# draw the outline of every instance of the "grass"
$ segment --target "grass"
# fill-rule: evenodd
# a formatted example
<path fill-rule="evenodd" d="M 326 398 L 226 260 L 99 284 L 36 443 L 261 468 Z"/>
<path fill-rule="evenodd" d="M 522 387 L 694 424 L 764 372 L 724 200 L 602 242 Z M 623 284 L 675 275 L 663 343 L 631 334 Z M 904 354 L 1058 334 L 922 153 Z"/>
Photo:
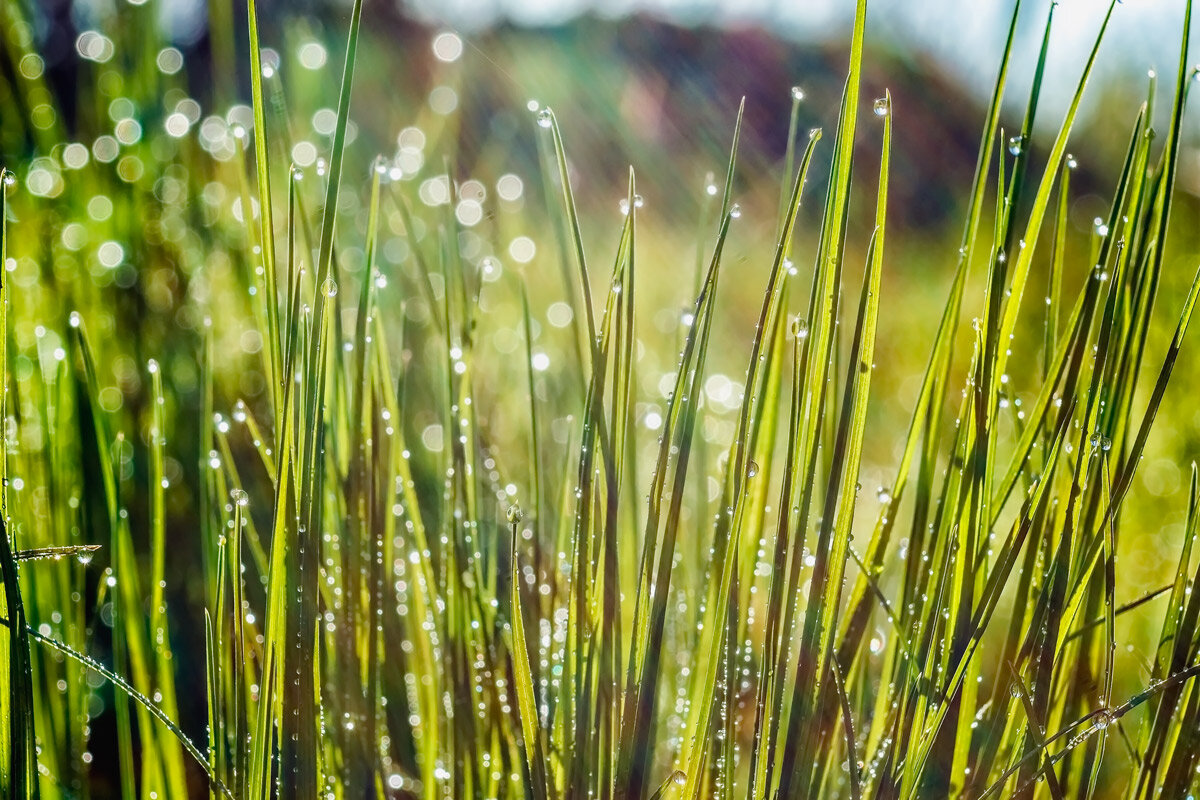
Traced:
<path fill-rule="evenodd" d="M 1035 11 L 1015 5 L 962 218 L 961 239 L 945 248 L 953 269 L 905 430 L 880 429 L 878 388 L 895 350 L 879 335 L 886 317 L 921 322 L 886 290 L 898 233 L 887 225 L 893 132 L 905 109 L 862 87 L 868 4 L 859 0 L 837 124 L 801 137 L 794 100 L 760 307 L 749 343 L 728 338 L 727 284 L 747 280 L 739 253 L 741 111 L 733 118 L 724 180 L 705 190 L 695 259 L 675 253 L 674 281 L 695 290 L 671 335 L 656 345 L 642 308 L 661 291 L 663 264 L 648 259 L 637 176 L 630 170 L 616 240 L 598 257 L 561 122 L 571 110 L 538 107 L 526 127 L 541 156 L 544 206 L 485 199 L 457 168 L 453 115 L 423 147 L 374 160 L 363 181 L 351 116 L 364 3 L 354 2 L 328 148 L 315 169 L 299 169 L 286 71 L 261 42 L 255 1 L 247 2 L 250 104 L 195 125 L 145 7 L 121 6 L 121 43 L 79 45 L 100 66 L 76 125 L 108 131 L 81 154 L 46 86 L 19 3 L 0 4 L 9 47 L 3 142 L 27 141 L 32 156 L 12 161 L 1 192 L 4 401 L 0 786 L 9 797 L 519 797 L 533 800 L 848 797 L 1184 797 L 1195 791 L 1200 753 L 1200 595 L 1195 591 L 1200 484 L 1193 466 L 1182 538 L 1164 580 L 1144 592 L 1126 567 L 1129 542 L 1167 534 L 1166 512 L 1138 499 L 1138 475 L 1160 415 L 1176 430 L 1192 411 L 1167 399 L 1200 284 L 1180 293 L 1172 269 L 1196 255 L 1177 244 L 1191 2 L 1181 11 L 1179 65 L 1165 128 L 1156 130 L 1154 79 L 1140 108 L 1126 109 L 1129 143 L 1102 217 L 1083 242 L 1069 227 L 1075 159 L 1066 151 L 1105 29 L 1123 10 L 1110 3 L 1070 103 L 1047 150 L 1033 134 L 1055 15 L 1050 7 L 1020 129 L 1001 127 L 1018 20 Z M 899 440 L 887 485 L 863 492 L 870 451 L 878 440 Z M 723 404 L 709 382 L 731 350 L 742 354 L 743 385 Z M 544 228 L 536 256 L 511 233 Z M 213 52 L 232 59 L 233 32 L 219 28 Z M 645 350 L 678 353 L 664 377 Z"/>

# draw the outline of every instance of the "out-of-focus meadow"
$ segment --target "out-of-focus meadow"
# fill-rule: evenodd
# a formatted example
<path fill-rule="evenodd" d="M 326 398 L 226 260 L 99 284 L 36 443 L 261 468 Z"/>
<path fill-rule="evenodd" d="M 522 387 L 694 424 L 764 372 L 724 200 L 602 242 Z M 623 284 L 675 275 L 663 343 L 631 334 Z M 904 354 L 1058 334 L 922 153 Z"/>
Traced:
<path fill-rule="evenodd" d="M 790 135 L 820 127 L 832 144 L 849 51 L 842 36 L 803 46 L 758 28 L 683 27 L 646 15 L 612 19 L 588 16 L 549 28 L 496 27 L 465 33 L 413 21 L 389 3 L 365 4 L 332 253 L 341 277 L 331 301 L 339 342 L 352 340 L 362 282 L 374 283 L 378 329 L 398 374 L 445 358 L 439 326 L 459 300 L 425 259 L 438 251 L 475 266 L 478 311 L 471 331 L 474 428 L 494 460 L 498 493 L 526 504 L 527 360 L 545 413 L 541 451 L 546 513 L 573 488 L 587 375 L 576 310 L 582 302 L 549 139 L 535 117 L 549 105 L 561 127 L 595 293 L 602 298 L 627 214 L 629 168 L 636 172 L 638 276 L 630 486 L 645 492 L 718 217 L 730 139 L 741 98 L 746 99 L 740 157 L 732 188 L 740 210 L 726 244 L 697 427 L 695 502 L 683 507 L 679 547 L 707 549 L 707 516 L 720 502 L 728 446 L 737 430 L 746 366 L 791 176 L 784 173 Z M 168 616 L 176 695 L 165 700 L 184 731 L 203 741 L 206 683 L 206 609 L 211 610 L 212 549 L 201 534 L 230 525 L 216 498 L 244 489 L 254 527 L 247 608 L 264 606 L 272 491 L 261 442 L 272 441 L 269 321 L 259 296 L 262 274 L 245 4 L 210 2 L 208 25 L 189 41 L 173 42 L 161 30 L 158 3 L 28 3 L 0 0 L 0 161 L 16 174 L 7 191 L 8 415 L 5 421 L 9 501 L 15 547 L 105 543 L 93 557 L 22 569 L 30 624 L 121 671 L 139 656 L 113 652 L 114 604 Z M 863 97 L 890 95 L 894 132 L 887 239 L 855 532 L 865 542 L 894 476 L 957 261 L 987 99 L 917 51 L 876 31 L 863 58 Z M 262 3 L 259 35 L 277 229 L 281 230 L 292 185 L 299 259 L 315 261 L 345 47 L 346 8 Z M 1127 603 L 1173 581 L 1184 531 L 1191 461 L 1200 449 L 1199 348 L 1189 340 L 1178 362 L 1122 517 L 1116 603 Z M 1089 88 L 1091 110 L 1071 134 L 1072 171 L 1065 244 L 1068 264 L 1093 264 L 1150 64 Z M 94 796 L 115 796 L 127 753 L 111 731 L 121 724 L 114 694 L 66 665 L 41 667 L 42 691 L 70 694 L 71 702 L 43 708 L 58 736 L 74 739 L 84 764 L 46 764 L 68 790 L 89 784 Z M 1174 218 L 1145 359 L 1154 366 L 1162 360 L 1195 268 L 1200 154 L 1193 113 L 1185 124 Z M 873 222 L 879 154 L 879 120 L 863 115 L 847 227 L 845 314 L 852 315 Z M 415 463 L 450 451 L 442 385 L 401 380 L 402 428 Z M 1133 694 L 1149 675 L 1165 596 L 1117 619 L 1117 697 Z M 111 441 L 117 498 L 132 550 L 114 554 L 104 513 L 104 471 L 84 439 L 58 435 L 57 424 L 93 430 L 102 411 Z M 791 257 L 803 275 L 812 270 L 833 147 L 816 149 Z M 1038 311 L 1026 311 L 1011 343 L 1014 364 L 1042 363 L 1045 337 Z M 963 318 L 948 386 L 966 386 L 974 334 Z M 1047 109 L 1027 150 L 1038 172 L 1063 111 Z M 382 187 L 374 275 L 366 272 L 371 183 L 377 174 Z M 1004 402 L 1033 404 L 1039 372 L 1016 368 Z M 76 336 L 84 329 L 94 355 L 95 409 L 89 410 Z M 1047 294 L 1049 253 L 1044 244 L 1033 259 L 1027 305 Z M 981 306 L 987 247 L 969 272 L 965 308 Z M 138 566 L 141 595 L 125 597 L 120 558 Z M 1062 296 L 1073 299 L 1092 273 L 1072 268 L 1063 277 Z M 1014 97 L 1026 96 L 1033 53 L 1011 78 Z M 416 490 L 433 507 L 443 487 L 427 474 Z M 1002 119 L 1004 141 L 1021 127 L 1020 110 Z M 1169 112 L 1172 75 L 1164 73 L 1160 115 Z M 528 293 L 530 348 L 526 349 L 521 286 Z M 879 584 L 894 590 L 899 572 L 885 567 Z M 1150 379 L 1133 401 L 1139 411 L 1149 399 Z M 997 214 L 990 195 L 981 218 Z M 304 174 L 289 182 L 288 163 Z"/>
<path fill-rule="evenodd" d="M 639 311 L 641 401 L 662 412 L 657 374 L 670 375 L 697 279 L 697 249 L 715 211 L 709 188 L 721 175 L 739 99 L 746 97 L 746 122 L 736 191 L 744 210 L 728 246 L 736 279 L 722 287 L 706 429 L 714 442 L 729 440 L 745 356 L 770 261 L 793 86 L 800 89 L 799 130 L 833 124 L 848 50 L 836 39 L 821 47 L 795 45 L 764 30 L 683 27 L 649 16 L 612 20 L 590 17 L 549 28 L 498 27 L 469 35 L 416 23 L 386 5 L 367 5 L 350 126 L 341 259 L 351 275 L 362 266 L 366 192 L 376 153 L 390 158 L 387 178 L 431 210 L 448 203 L 446 165 L 465 198 L 450 208 L 465 228 L 461 238 L 466 258 L 493 257 L 482 295 L 481 344 L 495 353 L 482 364 L 499 378 L 479 381 L 499 410 L 520 354 L 518 298 L 505 274 L 527 279 L 539 345 L 549 356 L 547 391 L 571 391 L 569 275 L 559 265 L 563 245 L 549 216 L 533 108 L 554 107 L 565 137 L 588 251 L 606 258 L 616 245 L 629 166 L 638 172 L 645 274 Z M 34 355 L 52 357 L 73 309 L 91 321 L 108 409 L 138 417 L 146 402 L 145 360 L 159 359 L 181 410 L 200 409 L 200 341 L 206 318 L 213 322 L 215 369 L 227 374 L 216 409 L 262 397 L 261 342 L 241 281 L 245 197 L 234 190 L 245 170 L 252 117 L 247 97 L 244 9 L 214 4 L 210 31 L 181 49 L 162 39 L 154 4 L 97 6 L 73 15 L 67 2 L 54 15 L 39 7 L 26 17 L 7 7 L 1 150 L 22 186 L 9 200 L 13 231 L 9 246 L 17 379 L 30 375 Z M 986 100 L 898 41 L 868 53 L 864 91 L 894 96 L 896 137 L 878 364 L 864 485 L 882 483 L 893 467 L 952 276 Z M 291 162 L 318 178 L 333 134 L 346 12 L 334 6 L 299 14 L 271 3 L 261 9 L 271 111 L 287 128 Z M 1192 415 L 1192 355 L 1185 350 L 1140 480 L 1129 520 L 1147 515 L 1148 532 L 1125 539 L 1131 592 L 1152 587 L 1173 566 L 1200 417 Z M 1079 125 L 1070 146 L 1077 160 L 1068 249 L 1086 253 L 1112 187 L 1144 82 L 1145 69 L 1089 90 L 1101 111 Z M 182 479 L 168 497 L 182 521 L 194 513 L 195 414 L 169 415 L 182 428 L 171 436 L 169 469 Z M 414 274 L 400 211 L 385 204 L 379 256 L 384 273 Z M 1194 134 L 1185 143 L 1180 219 L 1192 216 L 1200 155 Z M 1177 305 L 1192 275 L 1188 260 L 1169 258 L 1163 281 L 1164 312 Z M 817 182 L 801 211 L 798 262 L 816 237 L 822 185 Z M 861 243 L 868 228 L 871 179 L 862 178 L 850 224 Z M 421 323 L 431 315 L 429 297 L 393 287 L 409 321 Z M 1171 246 L 1192 253 L 1193 227 L 1180 223 Z M 1026 357 L 1038 358 L 1038 332 L 1018 332 Z M 1150 352 L 1163 351 L 1171 328 L 1166 323 L 1154 332 Z M 864 142 L 858 155 L 865 168 L 879 156 Z M 828 154 L 818 153 L 814 173 L 828 168 Z"/>

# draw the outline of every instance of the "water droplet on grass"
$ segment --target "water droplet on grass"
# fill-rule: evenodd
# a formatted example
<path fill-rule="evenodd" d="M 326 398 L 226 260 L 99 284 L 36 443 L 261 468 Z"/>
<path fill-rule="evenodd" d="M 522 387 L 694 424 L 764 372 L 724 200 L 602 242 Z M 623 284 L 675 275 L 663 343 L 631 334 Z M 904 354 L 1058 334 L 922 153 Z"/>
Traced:
<path fill-rule="evenodd" d="M 875 99 L 873 106 L 873 111 L 876 116 L 881 117 L 885 117 L 889 115 L 890 111 L 890 100 L 885 97 Z"/>
<path fill-rule="evenodd" d="M 801 86 L 796 85 L 791 88 L 791 95 L 794 101 L 798 102 L 803 100 L 805 97 L 805 93 Z"/>
<path fill-rule="evenodd" d="M 517 503 L 514 503 L 508 507 L 506 514 L 508 520 L 512 525 L 520 522 L 523 517 L 523 511 Z"/>
<path fill-rule="evenodd" d="M 331 276 L 322 283 L 322 290 L 325 296 L 329 298 L 335 297 L 338 293 L 338 289 L 336 281 Z"/>
<path fill-rule="evenodd" d="M 553 114 L 549 108 L 544 108 L 538 112 L 536 119 L 538 125 L 543 128 L 550 128 L 553 121 Z"/>

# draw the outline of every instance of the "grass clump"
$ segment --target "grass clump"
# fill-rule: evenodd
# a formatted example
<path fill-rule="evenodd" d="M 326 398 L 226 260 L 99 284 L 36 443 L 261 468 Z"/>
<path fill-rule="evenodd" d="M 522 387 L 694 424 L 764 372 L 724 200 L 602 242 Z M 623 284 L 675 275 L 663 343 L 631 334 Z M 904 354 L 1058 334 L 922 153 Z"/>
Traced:
<path fill-rule="evenodd" d="M 905 110 L 863 93 L 866 1 L 858 0 L 847 80 L 836 125 L 797 141 L 797 94 L 761 308 L 747 348 L 741 395 L 722 413 L 706 388 L 714 359 L 737 346 L 717 331 L 738 221 L 738 112 L 723 184 L 712 184 L 691 299 L 678 328 L 677 361 L 654 397 L 638 299 L 660 277 L 644 261 L 636 175 L 631 170 L 615 247 L 603 263 L 588 245 L 559 118 L 546 106 L 535 112 L 551 231 L 536 259 L 530 242 L 501 248 L 503 219 L 472 216 L 480 200 L 452 168 L 453 134 L 429 147 L 439 158 L 374 160 L 363 187 L 349 145 L 363 1 L 354 2 L 329 150 L 315 170 L 299 169 L 279 60 L 265 57 L 254 0 L 248 2 L 251 103 L 197 126 L 180 104 L 150 133 L 165 52 L 150 38 L 128 52 L 130 71 L 107 108 L 117 127 L 78 154 L 33 68 L 20 69 L 35 157 L 3 174 L 4 413 L 0 782 L 8 796 L 533 798 L 1062 797 L 1182 797 L 1195 788 L 1200 742 L 1200 604 L 1193 553 L 1200 497 L 1194 468 L 1182 547 L 1163 586 L 1131 596 L 1117 552 L 1160 522 L 1123 512 L 1161 411 L 1181 347 L 1200 288 L 1162 298 L 1188 89 L 1188 2 L 1166 129 L 1155 131 L 1152 80 L 1102 218 L 1082 249 L 1069 235 L 1072 127 L 1114 5 L 1110 5 L 1057 134 L 1037 161 L 1033 133 L 1055 10 L 1050 9 L 1022 124 L 1014 135 L 1000 128 L 1019 7 L 1015 7 L 988 112 L 948 292 L 889 484 L 862 496 L 882 316 L 907 312 L 883 292 L 889 265 L 888 193 L 893 123 Z M 811 247 L 800 242 L 807 185 L 822 151 L 831 164 Z M 1125 670 L 1117 648 L 1127 621 L 1154 632 L 1142 666 Z M 569 310 L 561 337 L 547 335 L 535 310 L 549 293 Z M 29 65 L 28 22 L 4 3 L 16 63 Z M 851 193 L 874 188 L 863 242 Z M 544 285 L 555 260 L 568 278 L 561 293 Z M 80 51 L 101 62 L 106 45 L 81 39 Z M 217 29 L 214 53 L 228 53 L 231 32 Z M 1162 327 L 1174 331 L 1163 355 L 1152 344 Z M 864 171 L 861 143 L 880 153 Z"/>

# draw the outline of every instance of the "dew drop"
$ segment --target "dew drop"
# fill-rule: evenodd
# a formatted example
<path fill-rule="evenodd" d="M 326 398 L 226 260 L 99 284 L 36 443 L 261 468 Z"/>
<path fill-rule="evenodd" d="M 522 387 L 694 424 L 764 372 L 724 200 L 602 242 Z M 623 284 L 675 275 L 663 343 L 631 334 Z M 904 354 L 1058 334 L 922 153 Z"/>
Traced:
<path fill-rule="evenodd" d="M 325 296 L 329 298 L 335 297 L 338 292 L 337 282 L 332 277 L 328 277 L 322 284 L 322 290 Z"/>
<path fill-rule="evenodd" d="M 748 478 L 753 478 L 758 474 L 759 470 L 759 465 L 755 461 L 751 460 L 748 464 L 746 472 Z"/>
<path fill-rule="evenodd" d="M 1024 138 L 1021 134 L 1010 138 L 1008 144 L 1008 149 L 1011 155 L 1018 156 L 1023 152 Z"/>
<path fill-rule="evenodd" d="M 543 128 L 550 128 L 553 121 L 553 114 L 549 108 L 543 108 L 537 113 L 536 120 L 538 125 Z"/>
<path fill-rule="evenodd" d="M 734 203 L 730 208 L 729 213 L 730 217 L 734 219 L 740 218 L 742 214 L 742 210 L 739 203 Z"/>
<path fill-rule="evenodd" d="M 802 101 L 805 97 L 805 93 L 801 86 L 796 85 L 791 88 L 791 95 L 794 101 Z"/>
<path fill-rule="evenodd" d="M 881 117 L 885 117 L 889 115 L 890 111 L 890 100 L 886 97 L 876 98 L 873 104 L 873 111 L 876 116 Z"/>
<path fill-rule="evenodd" d="M 506 515 L 509 522 L 513 524 L 520 522 L 523 517 L 523 513 L 520 507 L 517 503 L 514 503 L 507 508 Z"/>

